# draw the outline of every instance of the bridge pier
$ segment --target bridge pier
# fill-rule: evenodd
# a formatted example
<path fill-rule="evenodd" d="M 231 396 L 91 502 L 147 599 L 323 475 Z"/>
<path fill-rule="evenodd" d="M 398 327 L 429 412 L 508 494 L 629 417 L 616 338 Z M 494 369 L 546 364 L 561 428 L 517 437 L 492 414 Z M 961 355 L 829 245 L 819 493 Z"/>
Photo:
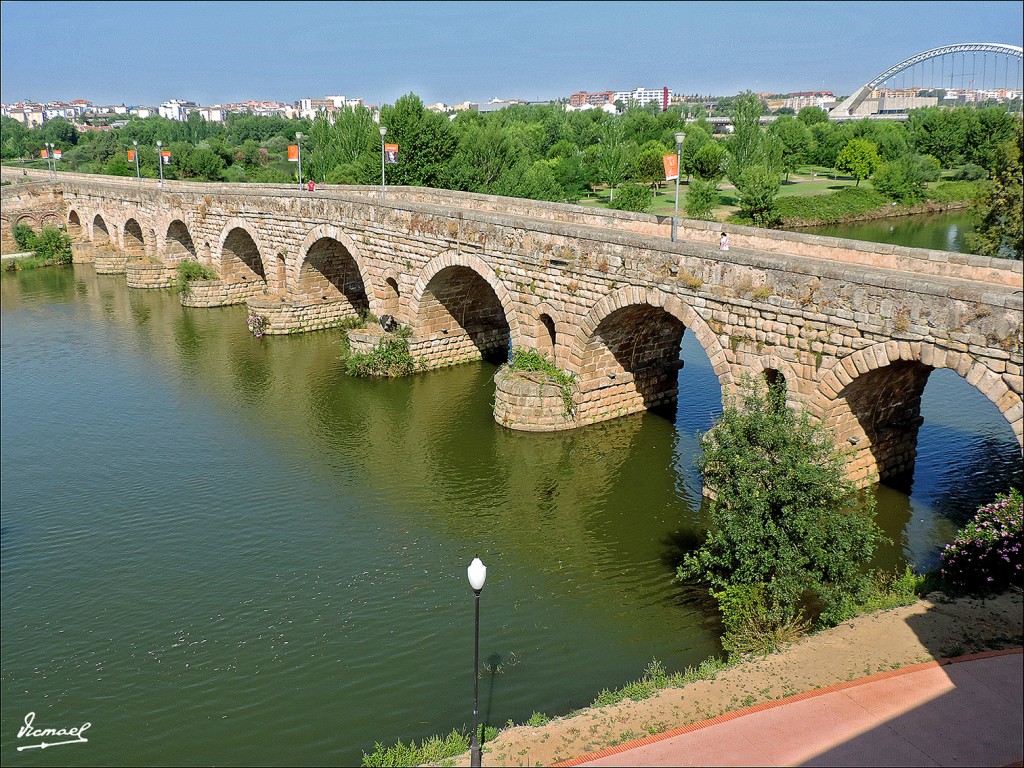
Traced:
<path fill-rule="evenodd" d="M 177 277 L 176 266 L 162 263 L 138 260 L 129 260 L 125 267 L 126 280 L 128 288 L 145 289 L 164 289 L 174 287 Z"/>
<path fill-rule="evenodd" d="M 94 263 L 97 274 L 125 274 L 126 270 L 126 266 L 130 255 L 117 249 L 109 243 L 103 244 L 94 244 Z"/>
<path fill-rule="evenodd" d="M 73 242 L 71 246 L 72 252 L 72 264 L 89 264 L 94 263 L 96 249 L 94 243 L 86 241 L 80 241 L 78 242 Z"/>
<path fill-rule="evenodd" d="M 208 308 L 233 305 L 246 303 L 251 298 L 265 293 L 266 285 L 261 281 L 226 282 L 217 278 L 217 280 L 199 280 L 190 282 L 188 291 L 182 293 L 180 299 L 183 306 L 202 308 Z"/>
<path fill-rule="evenodd" d="M 250 313 L 266 318 L 267 324 L 263 332 L 267 335 L 281 335 L 315 331 L 338 327 L 347 319 L 360 316 L 357 311 L 347 300 L 333 300 L 326 298 L 293 297 L 273 295 L 255 295 L 246 300 Z"/>

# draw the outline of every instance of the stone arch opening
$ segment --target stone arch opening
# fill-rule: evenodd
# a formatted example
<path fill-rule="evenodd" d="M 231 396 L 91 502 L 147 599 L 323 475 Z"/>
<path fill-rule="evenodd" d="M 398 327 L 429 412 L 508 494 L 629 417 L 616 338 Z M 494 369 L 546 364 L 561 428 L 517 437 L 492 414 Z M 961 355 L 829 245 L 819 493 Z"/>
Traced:
<path fill-rule="evenodd" d="M 165 243 L 166 257 L 168 261 L 197 260 L 197 250 L 187 226 L 180 220 L 173 220 L 169 226 L 166 235 Z"/>
<path fill-rule="evenodd" d="M 101 244 L 110 244 L 110 234 L 106 223 L 102 215 L 98 214 L 94 217 L 92 229 L 93 233 L 92 238 L 94 242 Z"/>
<path fill-rule="evenodd" d="M 547 356 L 550 360 L 555 361 L 556 338 L 556 330 L 555 323 L 551 316 L 545 312 L 539 315 L 539 325 L 536 335 L 538 351 Z"/>
<path fill-rule="evenodd" d="M 145 240 L 141 226 L 135 218 L 129 218 L 124 225 L 124 250 L 128 253 L 130 258 L 139 259 L 143 258 L 145 254 Z"/>
<path fill-rule="evenodd" d="M 221 275 L 225 282 L 231 283 L 258 280 L 266 283 L 266 273 L 259 249 L 249 232 L 239 226 L 230 230 L 223 242 L 221 262 Z"/>
<path fill-rule="evenodd" d="M 788 391 L 786 378 L 782 371 L 776 368 L 769 367 L 764 369 L 762 373 L 764 380 L 768 387 L 769 394 L 777 399 L 777 405 L 786 406 Z"/>
<path fill-rule="evenodd" d="M 68 218 L 68 233 L 72 240 L 80 240 L 82 236 L 82 225 L 78 212 L 72 209 L 69 213 Z"/>
<path fill-rule="evenodd" d="M 912 359 L 889 358 L 881 347 L 858 351 L 823 378 L 823 392 L 836 394 L 825 401 L 820 413 L 833 430 L 838 444 L 850 451 L 848 471 L 852 479 L 862 485 L 877 481 L 909 492 L 915 473 L 920 434 L 923 423 L 922 406 L 927 384 L 933 378 L 948 383 L 935 385 L 949 389 L 949 381 L 958 393 L 944 395 L 944 401 L 934 410 L 941 416 L 959 414 L 970 406 L 978 421 L 991 416 L 986 400 L 994 405 L 1001 418 L 995 419 L 1000 432 L 1007 423 L 1019 446 L 1011 462 L 1018 466 L 1021 439 L 1020 395 L 1011 390 L 1003 379 L 966 354 L 937 351 L 929 347 Z M 942 465 L 961 458 L 954 452 L 947 457 L 943 451 Z M 971 422 L 967 428 L 946 432 L 947 436 L 974 428 Z M 995 441 L 1008 442 L 1009 435 L 1004 434 Z"/>
<path fill-rule="evenodd" d="M 382 308 L 384 314 L 389 314 L 393 316 L 397 316 L 399 309 L 401 296 L 397 280 L 393 277 L 388 277 L 385 281 Z"/>
<path fill-rule="evenodd" d="M 602 319 L 586 343 L 581 368 L 581 389 L 585 394 L 581 408 L 581 417 L 591 410 L 631 413 L 675 403 L 678 395 L 678 372 L 681 367 L 680 352 L 685 327 L 682 321 L 662 308 L 646 304 L 634 304 L 614 310 Z"/>
<path fill-rule="evenodd" d="M 507 360 L 511 329 L 503 306 L 496 292 L 482 276 L 470 267 L 455 265 L 440 269 L 427 283 L 420 301 L 414 328 L 422 339 L 442 340 L 444 362 L 450 364 L 478 359 L 501 364 Z"/>
<path fill-rule="evenodd" d="M 15 221 L 15 227 L 28 227 L 35 232 L 38 232 L 40 228 L 39 224 L 35 218 L 26 215 L 19 218 Z"/>
<path fill-rule="evenodd" d="M 302 297 L 347 303 L 357 314 L 364 314 L 369 311 L 369 302 L 360 270 L 354 259 L 346 247 L 336 239 L 329 237 L 324 237 L 315 241 L 308 250 L 302 264 L 298 277 L 297 291 Z"/>
<path fill-rule="evenodd" d="M 41 227 L 61 228 L 62 224 L 60 217 L 56 214 L 52 213 L 48 213 L 43 216 L 41 220 Z"/>

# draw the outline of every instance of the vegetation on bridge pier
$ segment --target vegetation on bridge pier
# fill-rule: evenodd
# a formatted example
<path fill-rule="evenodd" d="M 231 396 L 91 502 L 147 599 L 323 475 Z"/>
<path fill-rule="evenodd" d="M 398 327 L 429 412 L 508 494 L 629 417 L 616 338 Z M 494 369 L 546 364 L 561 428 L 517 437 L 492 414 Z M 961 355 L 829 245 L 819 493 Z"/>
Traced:
<path fill-rule="evenodd" d="M 15 241 L 22 250 L 34 252 L 32 256 L 15 258 L 7 261 L 5 268 L 9 271 L 15 271 L 19 269 L 31 269 L 44 266 L 68 265 L 72 263 L 71 240 L 65 231 L 54 227 L 44 227 L 38 234 L 27 225 L 17 224 L 12 229 L 12 235 Z"/>

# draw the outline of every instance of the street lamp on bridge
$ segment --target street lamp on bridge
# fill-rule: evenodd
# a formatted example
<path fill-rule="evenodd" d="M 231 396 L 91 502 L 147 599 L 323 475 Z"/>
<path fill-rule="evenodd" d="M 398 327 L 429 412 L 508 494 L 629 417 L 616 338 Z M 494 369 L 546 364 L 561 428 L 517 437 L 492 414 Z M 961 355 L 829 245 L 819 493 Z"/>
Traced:
<path fill-rule="evenodd" d="M 134 149 L 134 153 L 137 175 L 137 185 L 141 188 L 141 182 L 140 165 L 138 151 L 138 141 L 134 139 L 133 143 Z"/>
<path fill-rule="evenodd" d="M 676 243 L 677 239 L 679 210 L 679 200 L 680 178 L 682 173 L 681 156 L 683 141 L 685 137 L 685 133 L 681 132 L 677 132 L 674 136 L 676 142 L 677 152 L 677 160 L 675 194 L 675 202 L 674 215 L 672 224 L 671 241 Z"/>
<path fill-rule="evenodd" d="M 378 127 L 381 139 L 382 178 L 382 192 L 381 199 L 384 200 L 386 196 L 385 175 L 385 160 L 386 156 L 385 147 L 385 138 L 388 128 L 382 125 Z"/>
<path fill-rule="evenodd" d="M 162 142 L 161 139 L 156 141 L 157 151 L 157 156 L 160 179 L 159 183 L 161 190 L 163 187 L 163 173 L 162 169 L 163 165 Z"/>
<path fill-rule="evenodd" d="M 303 182 L 301 160 L 301 141 L 303 137 L 303 132 L 296 132 L 295 137 L 296 137 L 298 172 L 298 188 L 301 193 L 303 186 Z"/>

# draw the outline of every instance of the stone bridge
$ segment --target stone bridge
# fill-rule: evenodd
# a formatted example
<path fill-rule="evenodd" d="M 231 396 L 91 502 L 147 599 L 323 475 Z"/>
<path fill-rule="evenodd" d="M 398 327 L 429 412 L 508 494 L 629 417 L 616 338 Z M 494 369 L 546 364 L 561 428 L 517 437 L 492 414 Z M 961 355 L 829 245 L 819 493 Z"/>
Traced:
<path fill-rule="evenodd" d="M 127 179 L 60 172 L 56 183 L 42 177 L 3 188 L 2 224 L 5 243 L 14 224 L 62 221 L 73 238 L 76 261 L 93 261 L 98 273 L 124 273 L 130 287 L 158 288 L 172 285 L 177 262 L 191 259 L 214 269 L 218 279 L 194 282 L 181 303 L 194 308 L 246 303 L 250 314 L 264 318 L 270 335 L 332 328 L 360 314 L 391 315 L 411 329 L 410 351 L 425 369 L 487 358 L 503 360 L 509 347 L 534 348 L 576 377 L 568 410 L 556 385 L 502 368 L 496 377 L 495 418 L 508 428 L 546 431 L 579 427 L 676 401 L 682 335 L 689 329 L 707 354 L 724 392 L 746 375 L 785 382 L 789 405 L 804 406 L 828 424 L 849 458 L 849 474 L 862 485 L 913 469 L 923 390 L 932 369 L 952 368 L 993 402 L 1022 443 L 1022 266 L 1021 262 L 727 225 L 733 248 L 725 254 L 717 249 L 720 224 L 683 220 L 675 243 L 671 243 L 669 218 L 432 189 L 391 188 L 383 201 L 378 187 L 334 187 L 301 193 L 289 185 L 219 185 Z M 356 348 L 371 348 L 385 334 L 376 324 L 351 334 Z M 23 174 L 4 171 L 4 178 L 23 182 Z"/>

